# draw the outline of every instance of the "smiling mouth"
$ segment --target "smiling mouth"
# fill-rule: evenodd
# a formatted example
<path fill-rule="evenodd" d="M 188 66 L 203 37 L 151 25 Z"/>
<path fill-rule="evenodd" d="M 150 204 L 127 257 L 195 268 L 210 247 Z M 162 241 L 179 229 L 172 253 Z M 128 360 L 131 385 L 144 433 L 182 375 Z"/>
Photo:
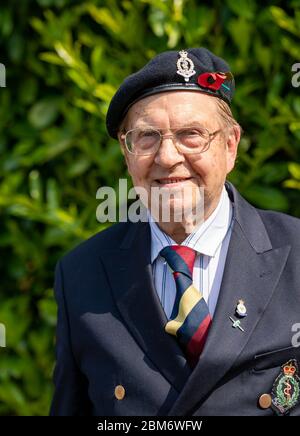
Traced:
<path fill-rule="evenodd" d="M 175 178 L 176 177 L 172 178 L 163 178 L 154 180 L 159 184 L 162 185 L 172 185 L 180 183 L 187 181 L 191 179 L 191 177 L 181 177 Z"/>

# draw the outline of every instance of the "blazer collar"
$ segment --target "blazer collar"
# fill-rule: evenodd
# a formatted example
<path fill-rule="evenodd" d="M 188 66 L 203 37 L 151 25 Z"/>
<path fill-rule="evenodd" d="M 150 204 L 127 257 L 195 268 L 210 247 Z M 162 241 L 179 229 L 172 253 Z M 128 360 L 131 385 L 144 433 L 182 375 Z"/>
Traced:
<path fill-rule="evenodd" d="M 272 249 L 272 245 L 265 227 L 261 218 L 257 210 L 244 199 L 230 182 L 226 182 L 225 186 L 234 208 L 234 217 L 236 226 L 238 226 L 256 253 L 262 253 Z"/>
<path fill-rule="evenodd" d="M 192 415 L 226 374 L 235 364 L 250 338 L 270 301 L 285 265 L 291 246 L 273 248 L 269 236 L 257 210 L 244 200 L 231 184 L 227 183 L 226 187 L 234 204 L 234 223 L 226 260 L 220 292 L 213 320 L 204 349 L 197 365 L 169 413 L 171 415 Z M 235 308 L 239 299 L 243 299 L 247 307 L 248 316 L 241 321 L 245 332 L 233 327 L 229 316 L 235 318 Z"/>

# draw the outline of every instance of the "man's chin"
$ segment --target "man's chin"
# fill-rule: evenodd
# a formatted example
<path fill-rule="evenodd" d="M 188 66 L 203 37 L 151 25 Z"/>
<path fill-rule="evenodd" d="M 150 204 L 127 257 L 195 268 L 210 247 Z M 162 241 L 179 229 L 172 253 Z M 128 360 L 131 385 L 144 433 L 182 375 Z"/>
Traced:
<path fill-rule="evenodd" d="M 204 220 L 204 209 L 202 204 L 197 204 L 177 202 L 172 200 L 168 203 L 152 204 L 150 205 L 149 209 L 152 216 L 157 222 L 170 223 L 175 223 L 192 222 L 196 225 L 201 224 Z"/>

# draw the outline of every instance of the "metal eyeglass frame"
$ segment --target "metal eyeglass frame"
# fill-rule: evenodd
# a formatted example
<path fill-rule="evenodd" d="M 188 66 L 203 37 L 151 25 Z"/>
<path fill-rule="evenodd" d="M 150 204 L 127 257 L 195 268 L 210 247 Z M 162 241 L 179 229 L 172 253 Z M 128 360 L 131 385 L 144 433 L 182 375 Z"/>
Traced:
<path fill-rule="evenodd" d="M 156 132 L 160 135 L 160 141 L 158 141 L 157 146 L 155 150 L 149 153 L 136 153 L 130 150 L 127 141 L 127 135 L 133 131 L 142 128 L 137 128 L 126 131 L 124 130 L 120 136 L 124 138 L 124 142 L 126 149 L 130 154 L 138 156 L 143 156 L 148 155 L 148 156 L 156 154 L 160 147 L 164 138 L 173 138 L 173 143 L 177 149 L 184 154 L 197 154 L 206 152 L 209 148 L 212 140 L 214 136 L 223 129 L 219 129 L 213 132 L 209 132 L 207 128 L 201 127 L 203 129 L 208 132 L 208 140 L 206 144 L 201 151 L 186 151 L 186 149 L 182 150 L 180 147 L 182 144 L 176 140 L 176 133 L 170 134 L 162 134 L 161 131 L 149 125 L 149 130 L 153 129 L 152 130 Z M 186 127 L 176 128 L 179 130 L 190 129 L 197 128 L 197 126 L 189 126 L 191 127 Z M 177 130 L 175 129 L 171 129 L 172 131 Z"/>

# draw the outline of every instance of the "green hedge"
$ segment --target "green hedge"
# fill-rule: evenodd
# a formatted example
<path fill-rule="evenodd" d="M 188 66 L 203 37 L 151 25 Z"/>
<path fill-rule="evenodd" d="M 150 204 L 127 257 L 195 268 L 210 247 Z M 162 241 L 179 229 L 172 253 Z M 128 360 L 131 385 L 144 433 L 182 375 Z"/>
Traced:
<path fill-rule="evenodd" d="M 117 143 L 107 137 L 104 120 L 109 101 L 122 79 L 141 66 L 159 51 L 204 45 L 228 60 L 235 75 L 237 86 L 233 110 L 244 130 L 236 169 L 230 177 L 242 193 L 254 204 L 263 208 L 270 208 L 300 216 L 300 88 L 292 88 L 292 64 L 300 61 L 300 1 L 260 2 L 256 0 L 214 0 L 209 2 L 192 0 L 104 0 L 85 2 L 66 0 L 11 0 L 0 5 L 0 62 L 6 66 L 7 88 L 0 88 L 0 275 L 0 321 L 7 327 L 7 348 L 0 348 L 0 415 L 43 415 L 48 413 L 52 390 L 51 378 L 54 362 L 54 333 L 56 310 L 52 291 L 54 266 L 59 257 L 82 240 L 103 228 L 96 220 L 96 190 L 101 186 L 118 186 L 118 179 L 126 174 L 125 165 Z"/>

